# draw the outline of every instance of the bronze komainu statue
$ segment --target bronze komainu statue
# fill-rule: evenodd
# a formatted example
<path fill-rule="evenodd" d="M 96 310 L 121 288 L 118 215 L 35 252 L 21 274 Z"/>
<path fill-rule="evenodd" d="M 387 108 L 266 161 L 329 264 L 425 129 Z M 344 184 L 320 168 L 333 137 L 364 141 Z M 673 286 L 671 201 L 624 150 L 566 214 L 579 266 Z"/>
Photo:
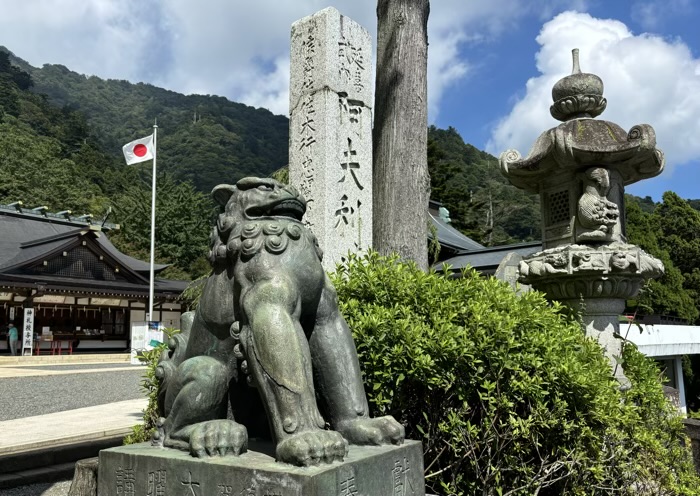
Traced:
<path fill-rule="evenodd" d="M 391 417 L 370 418 L 354 343 L 347 325 L 338 308 L 336 292 L 320 263 L 322 255 L 315 237 L 301 222 L 307 204 L 295 188 L 270 179 L 246 178 L 234 185 L 218 185 L 213 191 L 214 198 L 223 208 L 212 234 L 210 258 L 214 271 L 206 282 L 197 312 L 181 333 L 172 338 L 156 373 L 162 380 L 159 401 L 162 415 L 153 441 L 157 444 L 187 450 L 196 457 L 244 453 L 249 435 L 244 425 L 261 436 L 260 418 L 267 417 L 278 461 L 305 466 L 344 459 L 349 443 L 363 445 L 398 444 L 404 440 L 404 428 Z M 229 400 L 234 420 L 227 419 Z"/>

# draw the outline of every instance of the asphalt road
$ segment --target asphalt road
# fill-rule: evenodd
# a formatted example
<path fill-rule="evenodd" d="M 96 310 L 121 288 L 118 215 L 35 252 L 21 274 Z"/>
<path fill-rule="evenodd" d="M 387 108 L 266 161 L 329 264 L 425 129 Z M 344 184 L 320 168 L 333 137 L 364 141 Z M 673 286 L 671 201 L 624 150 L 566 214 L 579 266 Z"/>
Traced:
<path fill-rule="evenodd" d="M 144 371 L 144 367 L 135 367 L 128 364 L 72 364 L 70 365 L 52 365 L 25 367 L 25 369 L 53 371 L 76 371 L 76 373 L 22 377 L 8 377 L 0 379 L 0 421 L 46 414 L 132 399 L 143 398 L 145 393 L 141 391 L 140 385 Z M 72 482 L 68 480 L 63 482 L 34 484 L 10 489 L 0 489 L 0 496 L 66 496 Z M 119 369 L 101 372 L 104 368 Z M 87 370 L 95 370 L 95 372 L 84 372 Z"/>
<path fill-rule="evenodd" d="M 125 400 L 142 398 L 145 394 L 141 391 L 140 384 L 144 371 L 142 367 L 133 368 L 116 366 L 124 370 L 112 370 L 108 372 L 99 372 L 99 367 L 92 365 L 72 365 L 70 370 L 87 369 L 96 369 L 98 372 L 22 377 L 10 377 L 0 379 L 0 421 L 8 420 L 52 413 Z M 57 366 L 45 367 L 46 370 L 56 369 L 69 370 Z M 44 367 L 32 367 L 38 369 Z"/>
<path fill-rule="evenodd" d="M 63 481 L 56 483 L 47 483 L 35 484 L 8 489 L 0 489 L 0 496 L 67 496 L 72 481 Z"/>

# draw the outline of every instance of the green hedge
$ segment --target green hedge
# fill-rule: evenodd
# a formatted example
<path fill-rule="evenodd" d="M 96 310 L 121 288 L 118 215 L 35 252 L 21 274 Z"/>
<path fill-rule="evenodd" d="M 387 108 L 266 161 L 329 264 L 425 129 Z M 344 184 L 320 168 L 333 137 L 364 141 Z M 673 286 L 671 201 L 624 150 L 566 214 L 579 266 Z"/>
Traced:
<path fill-rule="evenodd" d="M 517 296 L 507 284 L 466 270 L 461 279 L 451 279 L 441 274 L 421 272 L 415 265 L 372 253 L 363 258 L 353 257 L 332 276 L 338 292 L 341 309 L 353 330 L 371 406 L 375 415 L 391 414 L 407 426 L 407 436 L 423 440 L 428 490 L 440 494 L 518 495 L 671 494 L 686 495 L 699 494 L 700 481 L 694 473 L 688 449 L 682 447 L 682 422 L 664 398 L 655 364 L 627 345 L 623 362 L 633 388 L 621 394 L 598 344 L 584 337 L 581 325 L 535 291 Z"/>

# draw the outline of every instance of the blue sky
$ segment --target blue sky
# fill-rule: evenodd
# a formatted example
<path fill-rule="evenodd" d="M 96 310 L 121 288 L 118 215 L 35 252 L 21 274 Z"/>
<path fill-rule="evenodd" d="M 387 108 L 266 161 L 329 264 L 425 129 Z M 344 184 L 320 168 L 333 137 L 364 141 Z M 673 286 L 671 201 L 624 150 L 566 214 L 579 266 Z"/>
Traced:
<path fill-rule="evenodd" d="M 659 200 L 663 191 L 672 190 L 686 198 L 700 198 L 700 37 L 700 3 L 693 0 L 432 0 L 429 24 L 429 113 L 431 123 L 443 128 L 453 126 L 466 141 L 495 155 L 511 147 L 525 155 L 540 133 L 558 124 L 549 114 L 552 84 L 571 71 L 571 48 L 580 48 L 582 71 L 597 73 L 604 81 L 608 108 L 601 118 L 613 121 L 628 129 L 639 123 L 649 123 L 656 129 L 657 145 L 667 156 L 666 171 L 659 176 L 630 186 L 627 191 Z M 375 0 L 338 0 L 332 4 L 317 0 L 95 0 L 0 0 L 0 42 L 35 66 L 59 62 L 80 73 L 102 77 L 146 82 L 184 93 L 214 94 L 286 115 L 288 107 L 289 37 L 291 23 L 331 4 L 376 35 Z"/>

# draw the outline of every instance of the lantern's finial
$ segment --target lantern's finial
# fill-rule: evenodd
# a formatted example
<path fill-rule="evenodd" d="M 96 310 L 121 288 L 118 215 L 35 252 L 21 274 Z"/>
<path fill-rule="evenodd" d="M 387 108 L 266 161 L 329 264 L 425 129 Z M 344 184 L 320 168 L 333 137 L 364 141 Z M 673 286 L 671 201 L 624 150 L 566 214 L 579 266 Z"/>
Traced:
<path fill-rule="evenodd" d="M 576 48 L 572 50 L 572 55 L 573 61 L 572 74 L 580 74 L 581 72 L 579 61 L 579 50 L 580 49 Z"/>
<path fill-rule="evenodd" d="M 600 115 L 605 109 L 607 101 L 603 96 L 603 82 L 599 77 L 593 74 L 581 72 L 579 60 L 579 51 L 576 47 L 572 52 L 573 63 L 572 74 L 557 81 L 552 90 L 552 96 L 554 103 L 550 108 L 550 112 L 555 119 L 566 121 L 577 118 L 591 118 Z"/>

